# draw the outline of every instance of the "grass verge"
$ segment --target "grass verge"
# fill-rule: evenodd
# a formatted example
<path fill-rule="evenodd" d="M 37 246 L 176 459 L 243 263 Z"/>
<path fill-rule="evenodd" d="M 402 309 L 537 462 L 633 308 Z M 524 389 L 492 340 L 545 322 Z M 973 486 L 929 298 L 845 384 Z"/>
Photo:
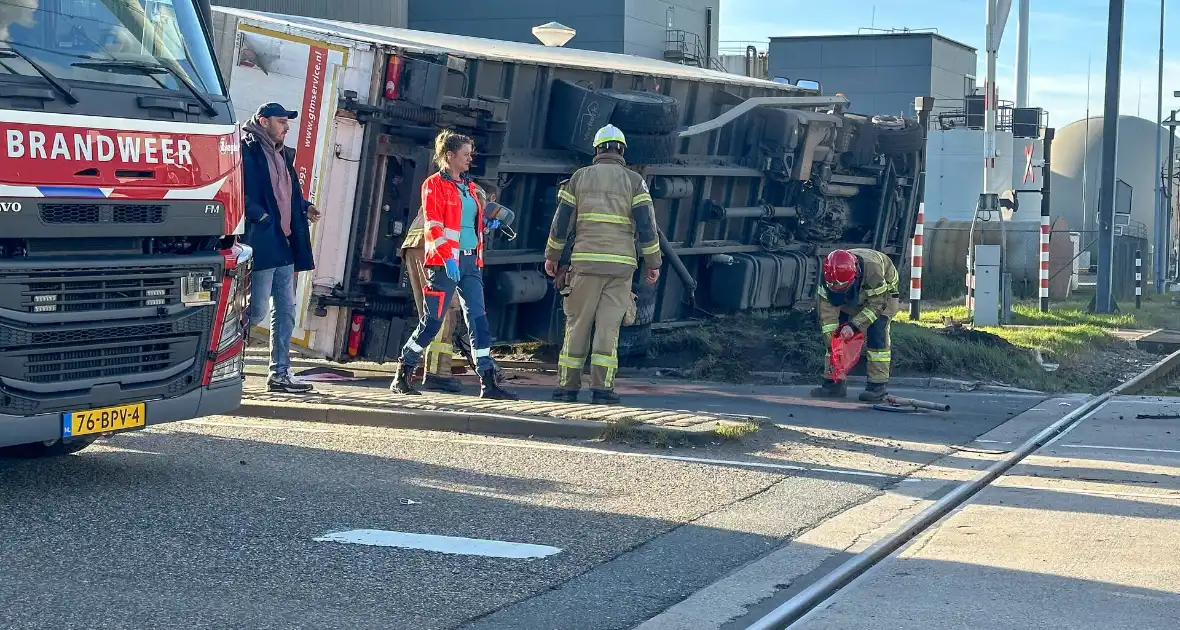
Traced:
<path fill-rule="evenodd" d="M 739 440 L 755 433 L 759 430 L 759 425 L 753 422 L 723 422 L 715 429 L 714 433 L 719 437 L 726 440 Z"/>
<path fill-rule="evenodd" d="M 1060 324 L 1049 326 L 1031 324 L 980 330 L 943 326 L 943 318 L 955 318 L 957 306 L 927 311 L 917 323 L 896 320 L 892 325 L 892 374 L 968 379 L 1047 391 L 1103 391 L 1139 372 L 1159 358 L 1134 350 L 1127 343 L 1111 336 L 1105 327 L 1085 318 L 1082 311 L 1049 313 Z M 813 313 L 790 312 L 778 314 L 746 314 L 716 319 L 694 328 L 683 328 L 656 337 L 644 365 L 677 368 L 688 378 L 737 382 L 749 380 L 751 372 L 791 372 L 819 376 L 823 370 L 824 346 Z M 863 359 L 852 374 L 863 374 Z"/>

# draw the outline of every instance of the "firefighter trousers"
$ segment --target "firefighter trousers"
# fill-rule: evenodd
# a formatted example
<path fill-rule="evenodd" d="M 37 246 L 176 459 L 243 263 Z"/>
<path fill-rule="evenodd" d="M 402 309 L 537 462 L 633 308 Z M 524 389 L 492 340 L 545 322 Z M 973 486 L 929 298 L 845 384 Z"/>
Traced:
<path fill-rule="evenodd" d="M 876 319 L 865 332 L 865 353 L 867 360 L 867 381 L 872 384 L 884 384 L 889 381 L 891 369 L 891 354 L 890 317 L 881 316 Z M 826 353 L 824 362 L 825 368 L 825 378 L 831 380 L 830 345 L 830 334 L 825 336 Z M 839 320 L 841 325 L 848 322 L 852 314 L 842 309 L 839 315 Z"/>
<path fill-rule="evenodd" d="M 460 309 L 459 302 L 453 299 L 443 318 L 438 334 L 425 348 L 423 378 L 428 374 L 448 378 L 452 377 L 452 363 L 454 354 L 453 341 L 456 319 Z M 414 247 L 403 251 L 403 261 L 407 268 L 412 292 L 420 319 L 424 311 L 424 290 L 428 284 L 427 271 L 424 266 L 425 253 L 423 247 Z"/>
<path fill-rule="evenodd" d="M 601 391 L 612 391 L 618 364 L 617 352 L 619 332 L 631 298 L 631 276 L 611 276 L 586 274 L 570 270 L 569 275 L 569 293 L 564 300 L 566 323 L 564 342 L 559 359 L 559 388 L 569 391 L 579 391 L 588 349 L 591 365 L 591 389 Z"/>

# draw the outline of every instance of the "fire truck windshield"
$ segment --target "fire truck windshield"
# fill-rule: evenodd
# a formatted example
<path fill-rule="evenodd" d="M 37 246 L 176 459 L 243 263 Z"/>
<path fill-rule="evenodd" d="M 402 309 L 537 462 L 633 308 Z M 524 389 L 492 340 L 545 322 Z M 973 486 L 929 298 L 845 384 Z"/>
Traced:
<path fill-rule="evenodd" d="M 10 75 L 36 77 L 40 80 L 115 84 L 128 87 L 182 91 L 196 90 L 212 96 L 225 96 L 216 72 L 216 62 L 202 30 L 194 0 L 0 0 L 0 50 L 6 46 L 18 54 L 0 55 L 0 69 Z M 164 72 L 151 71 L 152 65 L 168 69 Z M 127 64 L 127 59 L 138 59 L 138 63 Z"/>

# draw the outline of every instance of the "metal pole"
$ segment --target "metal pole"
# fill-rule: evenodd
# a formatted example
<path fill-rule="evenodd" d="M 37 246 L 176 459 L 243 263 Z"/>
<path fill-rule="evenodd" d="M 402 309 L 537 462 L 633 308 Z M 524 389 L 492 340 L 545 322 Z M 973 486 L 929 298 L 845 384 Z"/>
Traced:
<path fill-rule="evenodd" d="M 1123 26 L 1125 0 L 1109 0 L 1108 31 L 1102 157 L 1099 204 L 1098 273 L 1095 302 L 1095 311 L 1101 313 L 1113 313 L 1115 307 L 1112 295 L 1114 235 L 1113 228 L 1119 112 Z"/>
<path fill-rule="evenodd" d="M 1052 144 L 1055 133 L 1055 128 L 1048 127 L 1044 129 L 1043 146 L 1043 170 L 1041 206 L 1041 242 L 1040 265 L 1040 312 L 1047 312 L 1049 305 L 1049 241 L 1051 225 L 1051 164 Z"/>
<path fill-rule="evenodd" d="M 1021 108 L 1028 107 L 1029 73 L 1029 44 L 1030 12 L 1030 0 L 1019 0 L 1016 71 L 1016 107 Z"/>
<path fill-rule="evenodd" d="M 1168 162 L 1167 177 L 1167 207 L 1168 229 L 1170 235 L 1172 216 L 1176 209 L 1175 184 L 1175 166 L 1176 162 L 1175 149 L 1175 124 L 1169 125 L 1169 137 L 1167 157 Z M 1171 114 L 1170 121 L 1175 123 L 1179 110 L 1173 110 Z M 1178 268 L 1180 268 L 1180 261 L 1177 261 Z"/>
<path fill-rule="evenodd" d="M 915 97 L 915 110 L 923 135 L 923 146 L 919 159 L 919 172 L 916 184 L 918 204 L 917 213 L 911 249 L 911 281 L 910 304 L 910 321 L 918 321 L 920 313 L 922 261 L 924 234 L 924 200 L 930 116 L 935 101 L 933 97 Z"/>
<path fill-rule="evenodd" d="M 911 278 L 910 301 L 910 321 L 919 321 L 920 315 L 921 286 L 924 242 L 924 202 L 919 207 L 911 249 Z"/>
<path fill-rule="evenodd" d="M 1142 259 L 1141 250 L 1137 249 L 1135 252 L 1134 266 L 1135 264 L 1135 309 L 1141 309 L 1142 289 Z"/>
<path fill-rule="evenodd" d="M 1168 242 L 1166 209 L 1163 191 L 1163 183 L 1158 177 L 1155 195 L 1156 204 L 1155 208 L 1153 266 L 1153 281 L 1156 294 L 1164 293 Z M 1162 169 L 1160 150 L 1162 142 L 1164 68 L 1165 18 L 1165 0 L 1160 0 L 1160 28 L 1157 103 L 1157 123 L 1155 143 L 1153 148 L 1156 156 L 1154 173 L 1161 173 Z"/>

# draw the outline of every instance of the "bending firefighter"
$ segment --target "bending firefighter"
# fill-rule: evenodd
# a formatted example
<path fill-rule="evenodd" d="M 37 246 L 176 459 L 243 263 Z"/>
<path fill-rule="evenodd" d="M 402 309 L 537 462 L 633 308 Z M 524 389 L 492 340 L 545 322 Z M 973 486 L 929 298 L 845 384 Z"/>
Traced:
<path fill-rule="evenodd" d="M 823 278 L 818 291 L 818 311 L 827 352 L 830 356 L 832 334 L 850 338 L 859 331 L 865 334 L 868 383 L 865 391 L 858 398 L 865 402 L 881 402 L 887 395 L 886 387 L 890 375 L 891 353 L 890 322 L 900 309 L 898 293 L 899 275 L 893 263 L 885 254 L 875 250 L 858 248 L 849 250 L 837 250 L 828 254 L 823 263 Z M 847 393 L 847 382 L 832 380 L 830 357 L 825 355 L 825 383 L 811 391 L 813 397 L 845 397 Z"/>
<path fill-rule="evenodd" d="M 556 277 L 559 264 L 568 241 L 572 239 L 567 295 L 564 300 L 566 327 L 563 347 L 559 359 L 559 385 L 553 396 L 556 401 L 576 402 L 581 386 L 582 372 L 590 350 L 592 402 L 599 404 L 618 404 L 619 398 L 614 392 L 614 377 L 618 366 L 617 349 L 620 328 L 632 304 L 632 279 L 638 266 L 637 250 L 644 260 L 646 281 L 653 284 L 658 278 L 662 259 L 652 200 L 643 176 L 627 168 L 623 155 L 626 147 L 625 135 L 611 124 L 597 131 L 594 141 L 596 155 L 592 165 L 579 169 L 559 188 L 558 203 L 545 253 L 547 274 Z"/>
<path fill-rule="evenodd" d="M 485 222 L 484 205 L 478 197 L 476 185 L 467 174 L 471 164 L 474 144 L 470 138 L 444 130 L 436 140 L 434 157 L 440 170 L 425 179 L 421 189 L 426 277 L 419 323 L 403 347 L 401 359 L 390 388 L 394 393 L 419 395 L 409 382 L 420 361 L 425 347 L 435 340 L 457 291 L 470 335 L 473 357 L 476 362 L 481 384 L 480 397 L 515 400 L 516 396 L 502 389 L 497 382 L 495 365 L 490 355 L 491 334 L 484 303 L 483 264 L 483 231 L 498 228 L 500 222 L 494 219 Z"/>

